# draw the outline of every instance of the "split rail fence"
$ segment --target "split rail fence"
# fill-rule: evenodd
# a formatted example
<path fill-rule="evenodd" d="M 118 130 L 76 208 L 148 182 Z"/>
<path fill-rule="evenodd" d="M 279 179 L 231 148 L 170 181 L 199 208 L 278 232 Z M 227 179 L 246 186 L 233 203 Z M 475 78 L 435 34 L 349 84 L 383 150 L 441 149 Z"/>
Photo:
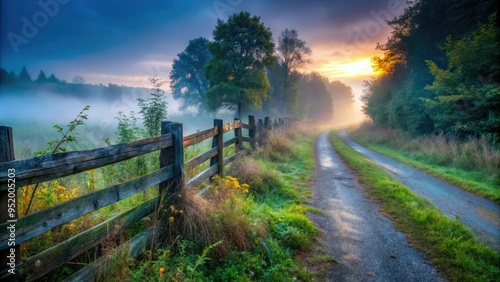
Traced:
<path fill-rule="evenodd" d="M 223 175 L 224 167 L 236 159 L 239 154 L 235 153 L 225 158 L 223 149 L 235 143 L 236 152 L 243 150 L 243 142 L 250 143 L 252 149 L 258 143 L 263 142 L 270 130 L 290 126 L 292 119 L 284 118 L 256 120 L 254 116 L 249 116 L 247 125 L 238 119 L 225 124 L 219 119 L 214 120 L 214 127 L 188 136 L 183 136 L 183 124 L 167 121 L 162 122 L 160 136 L 135 141 L 92 150 L 67 152 L 41 156 L 22 160 L 15 160 L 13 144 L 12 128 L 0 125 L 0 263 L 0 281 L 33 281 L 63 266 L 70 261 L 104 241 L 108 235 L 120 229 L 128 227 L 154 212 L 165 198 L 170 199 L 174 196 L 185 186 L 194 187 L 199 185 L 216 174 Z M 13 190 L 24 186 L 52 180 L 120 162 L 149 153 L 160 150 L 159 169 L 135 179 L 102 189 L 70 200 L 24 217 L 17 218 L 17 205 L 7 213 Z M 61 225 L 143 191 L 156 185 L 160 188 L 158 196 L 74 236 L 44 251 L 19 261 L 19 245 Z M 114 251 L 128 251 L 130 257 L 136 257 L 151 246 L 154 230 L 149 228 L 117 247 Z M 93 280 L 98 272 L 98 267 L 106 258 L 102 257 L 84 267 L 67 279 L 69 281 L 84 281 Z M 199 143 L 212 137 L 212 149 L 184 162 L 184 149 Z M 210 166 L 189 180 L 184 180 L 184 173 L 210 160 Z M 15 253 L 15 276 L 8 272 L 11 253 Z M 224 134 L 232 132 L 235 135 L 224 142 Z M 7 227 L 15 225 L 15 232 L 11 233 Z M 15 238 L 15 247 L 8 244 Z M 247 129 L 248 135 L 244 136 L 243 129 Z"/>

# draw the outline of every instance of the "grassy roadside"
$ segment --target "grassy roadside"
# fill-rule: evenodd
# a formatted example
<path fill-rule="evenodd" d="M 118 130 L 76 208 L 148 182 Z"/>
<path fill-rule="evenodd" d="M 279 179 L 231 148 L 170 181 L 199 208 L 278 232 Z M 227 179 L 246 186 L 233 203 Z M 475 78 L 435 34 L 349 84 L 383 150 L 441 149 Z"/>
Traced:
<path fill-rule="evenodd" d="M 250 155 L 243 156 L 234 162 L 223 178 L 218 178 L 201 193 L 187 193 L 184 206 L 168 207 L 173 210 L 172 224 L 183 231 L 173 235 L 165 247 L 157 251 L 148 252 L 143 260 L 124 260 L 105 272 L 110 273 L 113 277 L 105 276 L 102 280 L 121 281 L 304 281 L 313 281 L 316 275 L 304 267 L 299 260 L 302 253 L 307 252 L 314 246 L 318 232 L 317 227 L 306 217 L 306 213 L 317 212 L 306 204 L 311 195 L 310 184 L 315 175 L 314 160 L 314 134 L 290 132 L 271 135 L 268 147 L 260 148 Z M 319 264 L 332 260 L 319 253 L 312 258 Z"/>
<path fill-rule="evenodd" d="M 481 172 L 470 171 L 449 167 L 445 167 L 433 164 L 426 163 L 412 158 L 410 153 L 402 151 L 398 151 L 386 145 L 376 144 L 372 144 L 354 137 L 353 140 L 370 149 L 413 167 L 457 186 L 463 189 L 471 192 L 477 195 L 488 199 L 496 203 L 500 204 L 500 189 L 493 187 L 489 184 L 484 182 L 484 176 Z"/>
<path fill-rule="evenodd" d="M 402 184 L 382 169 L 346 145 L 336 133 L 331 133 L 329 137 L 332 144 L 349 166 L 355 170 L 369 197 L 380 203 L 383 211 L 395 224 L 398 229 L 405 232 L 413 246 L 422 251 L 429 256 L 431 264 L 435 266 L 445 278 L 451 281 L 498 281 L 500 273 L 500 255 L 477 241 L 471 231 L 458 221 L 449 219 L 427 201 L 415 195 Z"/>
<path fill-rule="evenodd" d="M 368 126 L 362 126 L 362 128 L 348 134 L 351 138 L 362 145 L 396 160 L 411 166 L 453 184 L 466 190 L 500 204 L 500 182 L 498 172 L 496 172 L 497 176 L 492 176 L 492 171 L 497 171 L 496 167 L 498 151 L 495 151 L 491 148 L 485 148 L 486 144 L 469 144 L 477 142 L 475 140 L 463 144 L 452 142 L 448 144 L 440 137 L 419 137 L 423 140 L 414 140 L 407 142 L 405 137 L 399 136 L 395 133 L 387 129 L 375 129 Z M 450 150 L 458 151 L 463 155 L 459 163 L 450 165 L 450 161 L 453 157 Z M 489 158 L 491 159 L 488 169 L 476 159 Z M 472 148 L 477 146 L 480 149 Z"/>

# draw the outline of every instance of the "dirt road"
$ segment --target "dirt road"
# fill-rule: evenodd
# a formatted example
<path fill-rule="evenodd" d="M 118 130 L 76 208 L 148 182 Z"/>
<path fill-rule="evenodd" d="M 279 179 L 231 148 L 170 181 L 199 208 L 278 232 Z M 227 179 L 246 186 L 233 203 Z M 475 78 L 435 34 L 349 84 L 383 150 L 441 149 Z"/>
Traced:
<path fill-rule="evenodd" d="M 415 193 L 420 196 L 428 200 L 442 212 L 449 217 L 454 219 L 458 218 L 462 223 L 470 228 L 480 241 L 491 247 L 496 251 L 500 251 L 500 206 L 494 203 L 441 180 L 368 149 L 351 140 L 347 135 L 345 131 L 341 131 L 340 136 L 347 144 L 357 151 L 375 162 L 394 175 Z"/>
<path fill-rule="evenodd" d="M 443 281 L 426 261 L 421 253 L 408 246 L 405 236 L 393 227 L 392 222 L 378 212 L 378 206 L 370 202 L 363 196 L 362 188 L 356 181 L 353 174 L 334 151 L 327 137 L 328 132 L 324 132 L 319 137 L 316 143 L 316 181 L 314 187 L 312 205 L 322 209 L 327 216 L 311 215 L 311 219 L 323 230 L 323 244 L 326 251 L 337 260 L 333 270 L 325 278 L 331 281 Z"/>

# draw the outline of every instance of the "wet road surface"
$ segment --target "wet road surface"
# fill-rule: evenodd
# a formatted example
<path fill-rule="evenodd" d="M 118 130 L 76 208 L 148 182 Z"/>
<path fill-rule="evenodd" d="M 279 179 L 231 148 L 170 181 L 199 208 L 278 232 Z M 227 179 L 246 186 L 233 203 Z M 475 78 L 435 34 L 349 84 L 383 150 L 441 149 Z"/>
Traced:
<path fill-rule="evenodd" d="M 333 149 L 327 137 L 328 132 L 324 132 L 319 137 L 316 143 L 316 179 L 313 192 L 313 200 L 312 205 L 323 210 L 327 216 L 311 215 L 310 217 L 323 231 L 323 244 L 326 252 L 337 260 L 331 272 L 327 274 L 325 278 L 330 281 L 444 281 L 426 261 L 422 254 L 409 246 L 405 236 L 394 228 L 392 222 L 378 212 L 378 207 L 363 196 L 362 188 L 353 174 Z"/>
<path fill-rule="evenodd" d="M 500 251 L 500 206 L 490 201 L 475 195 L 456 186 L 441 180 L 366 148 L 351 140 L 347 135 L 345 131 L 341 131 L 339 135 L 349 146 L 378 164 L 386 170 L 393 174 L 416 194 L 426 199 L 439 209 L 442 213 L 453 219 L 457 218 L 465 225 L 470 228 L 479 240 L 497 251 Z"/>

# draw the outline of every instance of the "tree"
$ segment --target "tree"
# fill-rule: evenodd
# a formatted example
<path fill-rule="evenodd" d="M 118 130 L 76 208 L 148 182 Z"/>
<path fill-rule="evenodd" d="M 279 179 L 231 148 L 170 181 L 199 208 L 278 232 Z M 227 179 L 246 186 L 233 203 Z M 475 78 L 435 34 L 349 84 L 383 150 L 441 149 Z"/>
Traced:
<path fill-rule="evenodd" d="M 334 81 L 328 84 L 328 88 L 331 95 L 334 109 L 333 112 L 333 118 L 336 123 L 348 123 L 352 121 L 352 117 L 354 110 L 354 96 L 352 92 L 352 87 L 348 86 L 340 81 Z"/>
<path fill-rule="evenodd" d="M 285 81 L 284 71 L 285 67 L 283 63 L 278 62 L 273 66 L 267 68 L 267 73 L 272 89 L 272 93 L 264 102 L 264 110 L 268 113 L 273 113 L 277 116 L 283 116 L 283 107 L 285 103 L 285 96 L 284 79 Z M 298 85 L 302 75 L 295 70 L 288 75 L 287 92 L 287 97 L 286 101 L 287 107 L 287 112 L 294 115 L 297 115 L 299 110 L 299 101 L 302 94 L 301 89 Z"/>
<path fill-rule="evenodd" d="M 108 99 L 112 99 L 116 97 L 120 97 L 122 94 L 122 89 L 119 85 L 111 83 L 108 83 L 108 86 L 103 89 L 103 95 Z"/>
<path fill-rule="evenodd" d="M 283 81 L 284 85 L 283 109 L 282 114 L 287 115 L 291 96 L 289 89 L 291 84 L 292 85 L 298 81 L 291 80 L 290 73 L 302 67 L 307 63 L 310 63 L 309 55 L 311 54 L 311 49 L 307 47 L 305 41 L 298 38 L 298 34 L 296 30 L 290 30 L 286 29 L 281 34 L 278 40 L 277 54 L 280 62 L 283 66 L 284 77 Z"/>
<path fill-rule="evenodd" d="M 58 78 L 57 79 L 53 73 L 52 73 L 47 80 L 48 82 L 53 83 L 58 83 L 60 82 Z"/>
<path fill-rule="evenodd" d="M 72 84 L 83 84 L 85 83 L 85 79 L 81 76 L 78 76 L 78 75 L 74 77 L 72 82 L 74 83 Z"/>
<path fill-rule="evenodd" d="M 164 83 L 160 78 L 155 75 L 149 79 L 153 86 L 152 90 L 151 97 L 147 99 L 137 98 L 138 102 L 143 119 L 143 123 L 147 133 L 149 137 L 157 136 L 160 135 L 161 127 L 161 121 L 166 119 L 167 113 L 167 104 L 165 94 L 161 88 Z"/>
<path fill-rule="evenodd" d="M 11 70 L 9 73 L 8 80 L 8 82 L 9 80 L 11 84 L 16 83 L 18 81 L 18 77 L 15 73 L 15 72 Z"/>
<path fill-rule="evenodd" d="M 19 80 L 23 82 L 30 82 L 32 81 L 31 77 L 26 68 L 26 67 L 23 66 L 23 67 L 19 75 Z"/>
<path fill-rule="evenodd" d="M 430 112 L 424 102 L 435 98 L 436 92 L 424 86 L 434 83 L 435 77 L 430 72 L 426 61 L 433 61 L 438 69 L 446 68 L 449 59 L 441 46 L 445 45 L 448 37 L 459 38 L 471 33 L 479 24 L 488 20 L 488 16 L 495 11 L 496 1 L 492 0 L 475 1 L 471 0 L 415 0 L 410 2 L 403 14 L 387 22 L 393 31 L 385 44 L 377 44 L 377 48 L 384 52 L 383 56 L 373 58 L 374 67 L 380 75 L 368 83 L 368 87 L 363 98 L 365 105 L 364 109 L 376 123 L 419 134 L 431 133 L 435 128 L 434 124 L 435 119 L 430 117 Z M 469 56 L 470 52 L 466 50 L 463 55 Z"/>
<path fill-rule="evenodd" d="M 447 69 L 441 69 L 433 61 L 428 61 L 429 69 L 436 80 L 426 88 L 436 94 L 434 99 L 424 99 L 427 110 L 434 122 L 437 129 L 444 132 L 462 136 L 490 133 L 500 135 L 500 46 L 499 41 L 500 29 L 494 25 L 494 17 L 491 17 L 489 23 L 481 25 L 471 35 L 455 41 L 449 38 L 443 48 L 446 52 L 449 61 Z"/>
<path fill-rule="evenodd" d="M 332 97 L 328 90 L 328 79 L 317 72 L 313 72 L 306 75 L 301 75 L 299 85 L 303 94 L 301 100 L 302 116 L 312 120 L 327 122 L 331 120 L 333 116 L 333 108 Z"/>
<path fill-rule="evenodd" d="M 43 83 L 47 81 L 47 79 L 45 73 L 44 74 L 43 70 L 41 70 L 36 80 L 37 83 Z"/>
<path fill-rule="evenodd" d="M 11 84 L 9 73 L 3 68 L 1 68 L 0 71 L 0 81 L 2 85 L 6 85 Z"/>
<path fill-rule="evenodd" d="M 184 52 L 178 54 L 176 59 L 174 59 L 171 72 L 170 73 L 170 86 L 174 99 L 183 101 L 182 102 L 179 110 L 185 110 L 191 106 L 196 107 L 200 113 L 207 113 L 206 100 L 206 94 L 209 87 L 209 84 L 204 72 L 205 65 L 210 61 L 211 55 L 208 46 L 209 41 L 205 38 L 201 37 L 190 41 Z"/>
<path fill-rule="evenodd" d="M 252 107 L 261 108 L 263 102 L 271 88 L 265 70 L 265 66 L 274 64 L 274 45 L 271 31 L 261 23 L 260 17 L 252 16 L 247 12 L 231 15 L 226 23 L 219 19 L 213 33 L 214 41 L 209 43 L 209 47 L 212 57 L 205 70 L 210 86 L 207 95 L 207 105 L 210 111 L 223 107 L 236 109 L 239 117 L 244 110 Z"/>

